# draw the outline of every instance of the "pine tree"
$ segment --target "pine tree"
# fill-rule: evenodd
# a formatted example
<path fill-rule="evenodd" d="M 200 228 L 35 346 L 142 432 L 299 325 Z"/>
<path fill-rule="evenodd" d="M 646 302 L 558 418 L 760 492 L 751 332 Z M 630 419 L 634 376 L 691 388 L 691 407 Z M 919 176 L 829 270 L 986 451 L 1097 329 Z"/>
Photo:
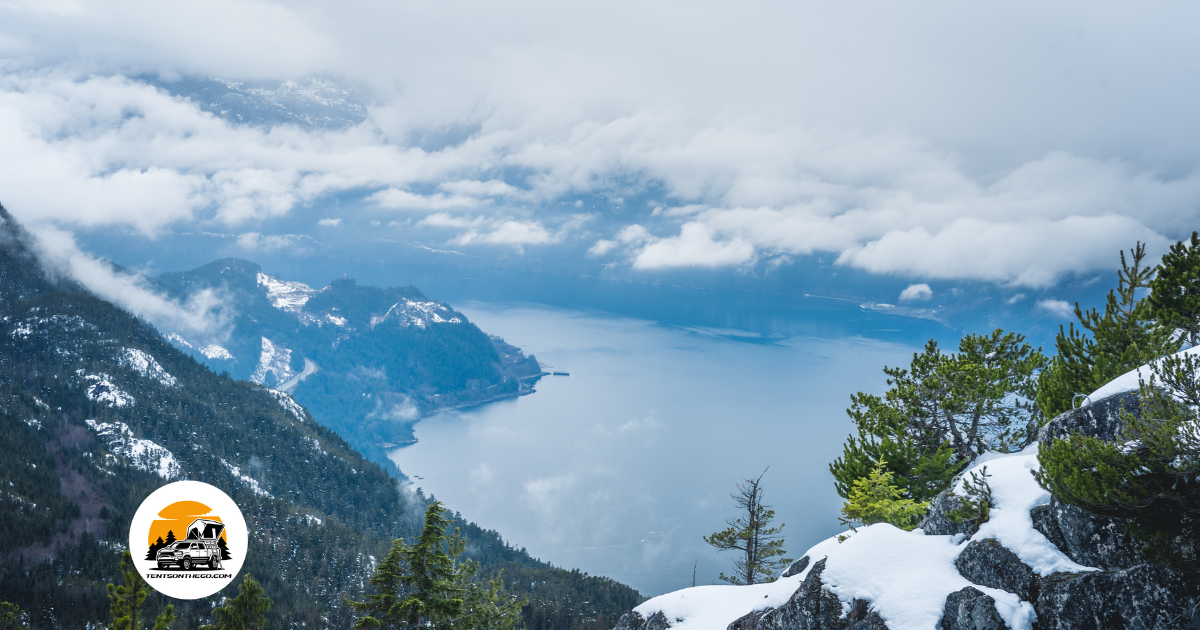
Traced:
<path fill-rule="evenodd" d="M 859 392 L 851 397 L 852 407 L 846 411 L 855 422 L 858 435 L 849 437 L 841 457 L 830 465 L 838 494 L 849 499 L 856 480 L 867 478 L 880 460 L 893 475 L 893 483 L 915 501 L 929 501 L 948 486 L 952 478 L 970 461 L 987 450 L 1007 450 L 1026 445 L 1035 437 L 1041 416 L 1033 402 L 1035 375 L 1046 363 L 1045 357 L 1018 334 L 998 329 L 987 335 L 964 335 L 955 354 L 943 354 L 934 340 L 929 341 L 922 352 L 914 354 L 909 369 L 884 367 L 889 389 L 881 396 Z"/>
<path fill-rule="evenodd" d="M 1115 443 L 1077 434 L 1042 445 L 1038 455 L 1040 470 L 1034 473 L 1040 485 L 1061 500 L 1098 515 L 1128 519 L 1126 529 L 1144 544 L 1144 551 L 1161 561 L 1195 571 L 1200 568 L 1200 483 L 1200 418 L 1200 357 L 1186 355 L 1167 357 L 1160 363 L 1151 364 L 1152 376 L 1150 383 L 1142 383 L 1139 392 L 1140 416 L 1121 410 L 1122 433 Z"/>
<path fill-rule="evenodd" d="M 906 531 L 911 530 L 920 522 L 929 504 L 913 500 L 907 496 L 907 492 L 893 483 L 893 473 L 887 470 L 885 460 L 878 460 L 868 475 L 854 480 L 846 502 L 842 507 L 839 522 L 851 527 L 881 523 L 888 523 Z"/>
<path fill-rule="evenodd" d="M 134 565 L 130 552 L 125 550 L 119 569 L 124 583 L 119 586 L 109 583 L 106 588 L 110 602 L 110 612 L 113 619 L 108 630 L 143 630 L 142 615 L 144 603 L 149 593 L 149 588 Z M 170 603 L 156 619 L 153 630 L 164 630 L 174 621 L 174 608 Z"/>
<path fill-rule="evenodd" d="M 777 574 L 791 562 L 783 548 L 784 542 L 780 532 L 785 525 L 770 526 L 776 512 L 762 502 L 764 493 L 761 480 L 766 470 L 756 478 L 750 478 L 737 485 L 737 492 L 731 496 L 744 515 L 728 521 L 728 528 L 703 537 L 706 542 L 721 551 L 732 550 L 743 552 L 735 561 L 736 573 L 730 576 L 720 573 L 720 579 L 735 584 L 754 584 L 774 581 Z"/>
<path fill-rule="evenodd" d="M 225 606 L 212 609 L 215 624 L 200 626 L 199 630 L 264 630 L 267 626 L 266 614 L 272 605 L 272 599 L 266 598 L 264 588 L 247 573 L 239 587 L 239 595 L 227 601 Z"/>
<path fill-rule="evenodd" d="M 221 553 L 220 560 L 230 560 L 233 558 L 230 554 L 224 537 L 218 538 L 217 546 Z"/>
<path fill-rule="evenodd" d="M 488 581 L 486 586 L 474 583 L 470 584 L 462 612 L 454 627 L 479 630 L 512 630 L 521 620 L 522 608 L 527 604 L 527 600 L 517 600 L 504 594 L 502 588 L 502 570 L 497 577 Z"/>
<path fill-rule="evenodd" d="M 161 537 L 158 537 L 155 543 L 151 545 L 147 554 L 144 559 L 147 560 L 155 560 L 157 556 L 157 552 L 163 548 L 166 544 Z"/>
<path fill-rule="evenodd" d="M 176 537 L 173 530 L 169 530 L 168 535 L 165 542 L 167 546 L 177 541 Z"/>
<path fill-rule="evenodd" d="M 1056 339 L 1057 354 L 1039 376 L 1037 386 L 1037 403 L 1046 418 L 1051 418 L 1073 407 L 1075 398 L 1089 393 L 1128 371 L 1164 355 L 1176 352 L 1182 343 L 1173 337 L 1173 329 L 1159 325 L 1155 320 L 1150 301 L 1138 298 L 1138 291 L 1150 287 L 1156 270 L 1142 265 L 1145 255 L 1145 245 L 1139 242 L 1130 252 L 1130 260 L 1122 251 L 1120 255 L 1122 269 L 1118 273 L 1118 288 L 1108 293 L 1103 314 L 1095 309 L 1084 311 L 1076 302 L 1075 313 L 1079 328 L 1072 322 L 1066 330 L 1061 327 Z"/>
<path fill-rule="evenodd" d="M 1191 346 L 1200 345 L 1200 233 L 1194 231 L 1189 243 L 1178 241 L 1163 258 L 1157 269 L 1157 275 L 1149 284 L 1151 292 L 1148 298 L 1151 314 L 1160 324 L 1181 330 Z"/>
<path fill-rule="evenodd" d="M 26 620 L 26 616 L 18 606 L 9 602 L 2 602 L 0 605 L 0 630 L 28 630 L 29 626 Z"/>
<path fill-rule="evenodd" d="M 360 616 L 353 627 L 393 630 L 427 628 L 438 630 L 508 630 L 516 624 L 526 600 L 516 601 L 502 592 L 500 579 L 491 580 L 486 588 L 471 581 L 478 567 L 473 561 L 456 562 L 466 545 L 457 528 L 450 534 L 446 534 L 452 522 L 439 501 L 433 501 L 426 510 L 424 526 L 414 545 L 410 545 L 401 539 L 395 539 L 388 555 L 378 567 L 369 582 L 375 591 L 360 602 L 347 602 Z"/>

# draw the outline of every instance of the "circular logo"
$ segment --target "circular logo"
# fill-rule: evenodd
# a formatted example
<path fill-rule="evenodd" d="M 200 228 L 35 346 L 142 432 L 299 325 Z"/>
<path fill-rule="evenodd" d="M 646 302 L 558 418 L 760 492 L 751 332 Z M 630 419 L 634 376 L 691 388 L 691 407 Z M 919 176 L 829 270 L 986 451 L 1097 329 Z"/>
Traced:
<path fill-rule="evenodd" d="M 195 599 L 212 595 L 229 584 L 238 573 L 246 556 L 248 538 L 245 520 L 235 503 L 223 492 L 212 485 L 195 481 L 178 481 L 159 488 L 144 500 L 134 516 L 130 529 L 129 548 L 136 568 L 149 585 L 165 595 L 181 599 Z"/>

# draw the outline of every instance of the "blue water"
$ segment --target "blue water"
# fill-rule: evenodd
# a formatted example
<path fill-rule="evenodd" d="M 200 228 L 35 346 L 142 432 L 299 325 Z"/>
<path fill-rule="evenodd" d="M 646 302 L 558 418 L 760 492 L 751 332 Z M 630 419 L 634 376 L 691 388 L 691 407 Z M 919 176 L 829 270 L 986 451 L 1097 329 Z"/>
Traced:
<path fill-rule="evenodd" d="M 736 516 L 730 495 L 738 481 L 769 469 L 764 478 L 767 502 L 775 507 L 793 557 L 838 530 L 836 518 L 840 504 L 827 469 L 852 426 L 844 412 L 852 391 L 883 391 L 883 365 L 906 364 L 929 323 L 897 318 L 851 322 L 857 309 L 845 309 L 844 315 L 788 310 L 744 319 L 734 328 L 624 316 L 597 310 L 543 305 L 467 301 L 453 304 L 481 327 L 536 355 L 549 369 L 571 374 L 543 378 L 532 396 L 439 414 L 416 425 L 418 444 L 393 451 L 392 458 L 407 475 L 423 477 L 416 484 L 482 526 L 498 530 L 508 540 L 553 563 L 613 577 L 650 596 L 691 585 L 694 566 L 697 584 L 713 583 L 720 571 L 730 572 L 734 557 L 711 550 L 700 537 L 723 528 L 726 519 Z M 694 320 L 740 322 L 736 313 L 723 318 L 717 305 Z M 680 305 L 648 305 L 668 312 Z M 831 334 L 799 334 L 807 329 Z"/>

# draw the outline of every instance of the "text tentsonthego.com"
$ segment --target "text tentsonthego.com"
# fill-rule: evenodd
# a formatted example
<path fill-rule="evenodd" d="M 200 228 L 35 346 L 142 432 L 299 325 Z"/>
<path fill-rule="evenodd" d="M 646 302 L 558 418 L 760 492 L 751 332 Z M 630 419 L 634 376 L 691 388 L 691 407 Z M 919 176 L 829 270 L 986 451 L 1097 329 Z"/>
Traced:
<path fill-rule="evenodd" d="M 206 573 L 202 574 L 180 573 L 171 573 L 167 574 L 152 574 L 145 577 L 152 579 L 159 578 L 174 578 L 197 579 L 224 579 L 231 578 L 233 574 L 227 573 Z"/>

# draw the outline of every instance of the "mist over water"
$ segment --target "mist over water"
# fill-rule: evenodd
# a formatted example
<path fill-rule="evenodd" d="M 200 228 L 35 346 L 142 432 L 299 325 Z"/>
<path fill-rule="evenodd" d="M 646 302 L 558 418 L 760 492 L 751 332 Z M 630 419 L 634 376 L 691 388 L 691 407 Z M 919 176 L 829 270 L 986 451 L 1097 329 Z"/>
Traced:
<path fill-rule="evenodd" d="M 844 413 L 851 392 L 883 390 L 883 365 L 907 364 L 915 348 L 914 339 L 929 323 L 914 322 L 898 342 L 852 334 L 840 337 L 789 336 L 734 329 L 675 325 L 595 311 L 530 304 L 456 302 L 456 306 L 483 329 L 535 354 L 548 370 L 571 373 L 543 378 L 532 395 L 464 410 L 448 411 L 422 421 L 416 426 L 417 444 L 395 450 L 390 456 L 417 485 L 482 526 L 498 530 L 509 541 L 554 564 L 613 577 L 650 596 L 691 585 L 694 565 L 697 584 L 707 584 L 731 569 L 734 556 L 715 552 L 701 540 L 736 515 L 730 495 L 738 481 L 771 467 L 764 478 L 767 502 L 775 507 L 793 557 L 837 530 L 836 517 L 840 503 L 827 468 L 853 426 Z M 904 328 L 907 321 L 892 317 L 891 325 Z"/>

